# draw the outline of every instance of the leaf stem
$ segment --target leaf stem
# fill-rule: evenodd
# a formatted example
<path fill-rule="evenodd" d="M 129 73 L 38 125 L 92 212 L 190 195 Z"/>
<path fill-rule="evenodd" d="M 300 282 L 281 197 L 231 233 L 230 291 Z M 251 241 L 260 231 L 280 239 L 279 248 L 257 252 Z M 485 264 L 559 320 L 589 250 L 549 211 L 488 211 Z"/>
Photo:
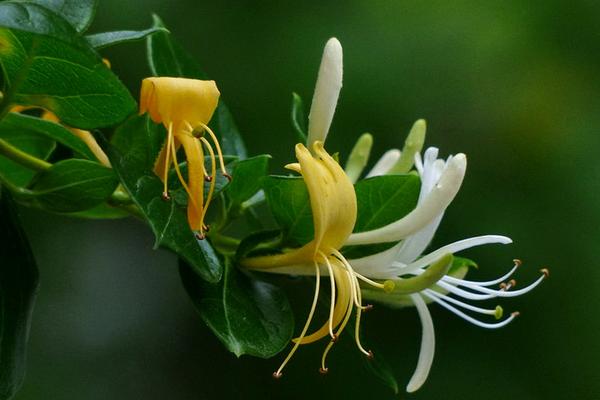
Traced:
<path fill-rule="evenodd" d="M 23 166 L 36 171 L 43 171 L 49 169 L 52 165 L 44 160 L 40 159 L 20 150 L 3 139 L 0 139 L 0 153 L 6 157 L 18 163 Z"/>

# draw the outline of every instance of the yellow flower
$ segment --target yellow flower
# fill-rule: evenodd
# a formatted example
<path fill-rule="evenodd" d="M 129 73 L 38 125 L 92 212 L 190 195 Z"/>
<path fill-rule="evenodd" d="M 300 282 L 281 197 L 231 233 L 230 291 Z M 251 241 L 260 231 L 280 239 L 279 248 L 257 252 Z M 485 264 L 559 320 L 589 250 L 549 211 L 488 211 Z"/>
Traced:
<path fill-rule="evenodd" d="M 322 142 L 316 141 L 313 145 L 313 155 L 303 144 L 297 144 L 295 149 L 298 162 L 285 167 L 301 174 L 308 190 L 313 217 L 314 231 L 314 239 L 302 247 L 282 254 L 245 258 L 241 263 L 245 268 L 278 273 L 295 273 L 307 275 L 314 274 L 316 278 L 315 293 L 309 315 L 300 336 L 294 340 L 295 344 L 290 352 L 274 375 L 277 378 L 300 344 L 312 343 L 328 335 L 332 337 L 323 354 L 321 364 L 321 372 L 325 373 L 327 369 L 325 362 L 327 354 L 335 341 L 348 322 L 355 305 L 357 309 L 355 338 L 358 348 L 366 355 L 370 357 L 373 353 L 364 349 L 360 342 L 359 336 L 360 312 L 367 307 L 362 305 L 359 279 L 377 288 L 390 290 L 391 280 L 383 284 L 374 282 L 355 272 L 339 251 L 352 232 L 357 217 L 357 203 L 353 185 L 337 162 L 324 150 Z M 312 334 L 306 335 L 314 314 L 319 294 L 320 274 L 329 275 L 331 287 L 331 300 L 329 318 L 323 326 Z"/>
<path fill-rule="evenodd" d="M 164 185 L 163 196 L 165 200 L 170 199 L 168 188 L 168 172 L 172 162 L 182 185 L 188 194 L 188 223 L 199 239 L 204 238 L 204 234 L 208 228 L 204 221 L 215 187 L 216 176 L 216 163 L 215 150 L 218 157 L 222 174 L 230 179 L 225 168 L 221 149 L 215 134 L 207 125 L 217 107 L 220 94 L 214 81 L 167 77 L 153 77 L 143 79 L 140 98 L 140 114 L 147 112 L 155 123 L 162 123 L 168 132 L 166 141 L 156 161 L 154 171 L 162 180 Z M 187 182 L 181 173 L 177 159 L 177 151 L 182 144 L 187 160 Z M 205 168 L 203 146 L 209 152 L 212 164 L 210 174 Z M 206 200 L 204 200 L 204 180 L 211 182 Z M 212 143 L 204 137 L 204 132 L 208 133 Z"/>

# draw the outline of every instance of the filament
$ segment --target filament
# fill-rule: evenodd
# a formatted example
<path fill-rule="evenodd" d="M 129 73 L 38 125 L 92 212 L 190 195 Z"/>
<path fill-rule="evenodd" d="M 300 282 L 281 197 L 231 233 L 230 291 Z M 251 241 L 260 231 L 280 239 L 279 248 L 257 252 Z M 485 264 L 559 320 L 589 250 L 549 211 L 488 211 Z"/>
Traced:
<path fill-rule="evenodd" d="M 200 127 L 201 125 L 208 133 L 215 145 L 219 159 L 220 165 L 221 170 L 224 176 L 229 177 L 229 174 L 228 174 L 226 169 L 224 163 L 223 155 L 221 150 L 220 145 L 215 134 L 214 133 L 206 124 L 202 123 L 200 123 Z"/>
<path fill-rule="evenodd" d="M 201 220 L 203 221 L 207 211 L 209 205 L 213 195 L 216 183 L 215 175 L 216 173 L 216 163 L 213 150 L 209 142 L 203 137 L 201 137 L 200 140 L 205 146 L 209 152 L 211 159 L 211 174 L 212 178 L 210 182 L 210 186 L 206 201 L 204 207 L 202 211 L 202 216 Z"/>
<path fill-rule="evenodd" d="M 485 323 L 478 320 L 468 315 L 447 303 L 439 297 L 433 296 L 425 291 L 423 295 L 436 302 L 451 312 L 469 322 L 477 326 L 484 328 L 491 329 L 495 329 L 500 328 L 508 324 L 515 318 L 518 313 L 511 313 L 510 317 L 500 322 L 494 323 Z"/>
<path fill-rule="evenodd" d="M 492 315 L 497 315 L 497 310 L 486 309 L 474 306 L 467 303 L 462 302 L 454 298 L 449 296 L 445 296 L 435 291 L 427 288 L 424 292 L 431 296 L 442 299 L 446 301 L 468 310 L 483 314 Z"/>
<path fill-rule="evenodd" d="M 331 290 L 330 312 L 328 324 L 329 322 L 329 332 L 332 339 L 336 338 L 333 332 L 333 323 L 335 304 L 335 294 L 336 296 L 335 289 L 335 279 L 333 273 L 333 269 L 331 264 L 327 257 L 325 257 L 323 253 L 319 252 L 324 259 L 328 269 L 330 278 Z"/>
<path fill-rule="evenodd" d="M 314 262 L 315 270 L 315 291 L 313 300 L 311 308 L 307 319 L 299 338 L 295 342 L 293 347 L 278 369 L 273 375 L 276 378 L 280 378 L 282 374 L 281 372 L 285 366 L 289 361 L 292 357 L 298 348 L 301 342 L 303 337 L 305 336 L 314 315 L 318 300 L 320 287 L 320 274 L 319 267 L 316 261 Z"/>
<path fill-rule="evenodd" d="M 168 128 L 167 142 L 165 143 L 166 149 L 165 162 L 163 174 L 163 197 L 168 200 L 168 174 L 170 163 L 170 152 L 173 140 L 172 127 L 174 123 L 170 122 Z"/>
<path fill-rule="evenodd" d="M 449 276 L 445 277 L 447 281 L 455 283 L 460 285 L 467 286 L 489 286 L 501 283 L 510 277 L 515 272 L 518 267 L 518 264 L 514 264 L 516 265 L 507 273 L 499 278 L 490 281 L 480 282 L 474 281 L 464 280 Z"/>

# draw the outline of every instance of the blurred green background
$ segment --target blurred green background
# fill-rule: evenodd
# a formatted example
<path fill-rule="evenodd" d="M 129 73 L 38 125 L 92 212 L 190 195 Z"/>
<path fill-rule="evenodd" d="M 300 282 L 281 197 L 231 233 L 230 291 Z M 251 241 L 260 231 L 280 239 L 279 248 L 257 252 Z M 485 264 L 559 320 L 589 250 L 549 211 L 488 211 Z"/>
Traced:
<path fill-rule="evenodd" d="M 313 398 L 506 399 L 600 399 L 599 311 L 600 167 L 596 157 L 600 146 L 600 3 L 593 1 L 345 1 L 282 1 L 102 0 L 91 32 L 148 27 L 155 11 L 216 81 L 236 118 L 252 153 L 274 153 L 273 172 L 292 159 L 294 139 L 289 121 L 291 91 L 299 92 L 309 104 L 323 46 L 328 37 L 337 36 L 344 46 L 344 86 L 328 143 L 329 150 L 346 154 L 359 134 L 368 130 L 376 136 L 375 155 L 401 144 L 414 119 L 428 119 L 428 145 L 440 147 L 443 155 L 465 152 L 470 162 L 464 187 L 446 214 L 434 246 L 479 234 L 507 234 L 516 242 L 509 246 L 490 246 L 461 254 L 478 260 L 481 268 L 470 276 L 478 280 L 502 274 L 517 256 L 525 262 L 516 278 L 522 285 L 536 278 L 538 267 L 549 266 L 552 277 L 531 294 L 502 303 L 507 311 L 521 310 L 521 317 L 504 329 L 489 332 L 471 325 L 436 306 L 431 306 L 437 337 L 436 358 L 427 384 L 415 395 L 395 395 L 368 373 L 349 339 L 343 340 L 331 358 L 328 377 L 317 373 L 322 345 L 308 346 L 300 351 L 279 382 L 270 378 L 281 359 L 261 360 L 230 355 L 203 325 L 181 287 L 173 254 L 152 250 L 152 233 L 135 220 L 93 222 L 70 219 L 23 209 L 23 218 L 41 269 L 41 285 L 32 326 L 27 380 L 17 399 L 196 399 Z M 377 307 L 364 321 L 366 341 L 387 358 L 403 389 L 416 365 L 421 327 L 414 309 L 393 310 Z M 140 80 L 149 74 L 143 42 L 104 51 L 115 70 L 137 96 Z M 311 285 L 300 283 L 294 286 L 293 305 L 304 316 Z"/>

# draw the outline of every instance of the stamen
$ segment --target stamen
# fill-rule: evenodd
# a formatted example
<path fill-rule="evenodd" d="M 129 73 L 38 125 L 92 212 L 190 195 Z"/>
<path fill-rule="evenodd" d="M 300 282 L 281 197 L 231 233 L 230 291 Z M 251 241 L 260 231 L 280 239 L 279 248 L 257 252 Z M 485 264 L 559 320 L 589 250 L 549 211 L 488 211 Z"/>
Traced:
<path fill-rule="evenodd" d="M 166 146 L 166 151 L 164 168 L 163 175 L 163 189 L 162 198 L 165 200 L 170 200 L 168 189 L 168 173 L 170 165 L 170 150 L 174 139 L 173 138 L 172 128 L 173 124 L 171 121 L 169 124 L 167 139 L 165 146 Z"/>
<path fill-rule="evenodd" d="M 176 155 L 177 151 L 173 140 L 171 140 L 170 145 L 171 154 L 173 161 L 176 173 L 180 182 L 184 188 L 188 195 L 189 200 L 193 203 L 194 207 L 201 209 L 203 207 L 199 207 L 187 184 L 184 179 L 180 170 L 178 160 Z M 201 203 L 204 199 L 200 199 Z"/>
<path fill-rule="evenodd" d="M 230 182 L 232 177 L 228 174 L 226 169 L 224 163 L 223 155 L 221 150 L 220 145 L 215 134 L 214 133 L 208 126 L 202 123 L 199 125 L 202 126 L 209 134 L 212 140 L 215 145 L 219 159 L 221 171 L 224 177 L 225 176 Z"/>
<path fill-rule="evenodd" d="M 451 312 L 469 322 L 475 325 L 483 328 L 492 329 L 496 329 L 504 326 L 511 322 L 515 317 L 515 313 L 512 313 L 511 316 L 503 321 L 495 323 L 486 323 L 478 320 L 468 315 L 447 303 L 439 297 L 433 296 L 427 292 L 423 292 L 423 295 L 436 302 Z"/>
<path fill-rule="evenodd" d="M 292 357 L 298 348 L 301 342 L 303 337 L 305 336 L 314 315 L 318 300 L 320 287 L 320 273 L 318 263 L 314 261 L 315 271 L 315 292 L 312 304 L 307 320 L 299 337 L 295 342 L 293 347 L 278 369 L 273 375 L 276 379 L 282 376 L 282 370 Z M 323 364 L 323 369 L 327 370 L 326 369 Z"/>
<path fill-rule="evenodd" d="M 323 367 L 319 368 L 319 373 L 322 375 L 326 375 L 328 372 L 328 368 L 321 368 Z"/>
<path fill-rule="evenodd" d="M 210 182 L 210 187 L 202 213 L 201 221 L 203 221 L 207 211 L 213 195 L 216 183 L 214 177 L 216 173 L 216 164 L 213 150 L 208 141 L 202 136 L 199 140 L 203 143 L 209 152 L 211 159 L 211 175 L 213 178 Z"/>
<path fill-rule="evenodd" d="M 481 314 L 492 315 L 496 316 L 498 314 L 502 315 L 502 309 L 499 305 L 494 309 L 486 309 L 474 306 L 467 303 L 462 302 L 454 298 L 449 296 L 443 295 L 435 291 L 430 289 L 426 289 L 425 292 L 431 296 L 442 299 L 465 309 L 476 312 Z M 496 319 L 500 319 L 497 316 Z"/>
<path fill-rule="evenodd" d="M 481 293 L 488 294 L 499 297 L 514 297 L 519 296 L 528 292 L 535 288 L 538 285 L 545 279 L 547 275 L 542 272 L 542 275 L 535 281 L 529 285 L 521 289 L 512 291 L 507 291 L 517 283 L 510 280 L 504 289 L 496 290 L 483 287 L 471 287 L 471 289 L 477 291 Z M 441 286 L 445 284 L 442 281 L 437 283 Z M 473 293 L 465 292 L 474 295 Z"/>
<path fill-rule="evenodd" d="M 328 321 L 329 325 L 329 331 L 332 341 L 335 337 L 333 331 L 333 321 L 335 305 L 335 294 L 336 296 L 335 289 L 335 279 L 333 273 L 333 269 L 331 264 L 327 257 L 325 257 L 323 253 L 319 251 L 319 253 L 324 259 L 328 269 L 329 273 L 331 289 L 331 293 L 330 312 Z"/>
<path fill-rule="evenodd" d="M 360 326 L 362 307 L 358 307 L 356 312 L 355 333 L 355 341 L 360 351 L 368 357 L 372 358 L 372 353 L 369 349 L 368 352 L 362 345 L 360 338 Z M 359 305 L 362 304 L 362 295 L 358 287 L 358 301 Z M 356 286 L 358 283 L 356 280 Z"/>
<path fill-rule="evenodd" d="M 444 279 L 450 282 L 456 283 L 457 285 L 466 286 L 489 286 L 498 284 L 504 281 L 510 277 L 517 269 L 521 264 L 519 260 L 514 260 L 515 264 L 511 270 L 504 275 L 496 279 L 489 281 L 481 281 L 483 282 L 459 279 L 451 276 L 446 276 Z"/>

